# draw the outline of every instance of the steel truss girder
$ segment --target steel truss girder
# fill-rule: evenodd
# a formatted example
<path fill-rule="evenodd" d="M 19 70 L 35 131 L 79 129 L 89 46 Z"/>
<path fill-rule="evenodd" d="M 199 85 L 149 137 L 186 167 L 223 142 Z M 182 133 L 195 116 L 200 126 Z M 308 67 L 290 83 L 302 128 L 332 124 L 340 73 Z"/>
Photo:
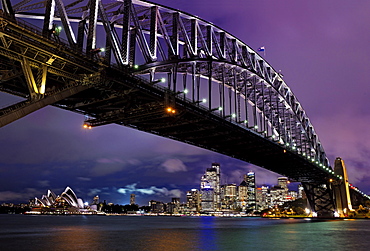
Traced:
<path fill-rule="evenodd" d="M 122 2 L 106 5 L 106 12 L 103 7 L 97 8 L 102 3 L 94 4 L 95 0 L 90 3 L 90 16 L 99 8 L 101 18 L 114 53 L 116 62 L 122 65 L 132 64 L 129 59 L 138 57 L 130 53 L 136 53 L 131 44 L 131 34 L 137 34 L 137 41 L 146 64 L 152 62 L 166 61 L 175 58 L 185 58 L 199 60 L 204 59 L 221 60 L 247 70 L 257 78 L 265 85 L 275 90 L 275 97 L 279 97 L 280 101 L 275 107 L 263 101 L 264 97 L 252 92 L 248 94 L 255 95 L 255 99 L 248 97 L 248 101 L 253 103 L 259 116 L 266 117 L 272 127 L 278 130 L 278 134 L 284 144 L 292 144 L 293 137 L 285 129 L 289 129 L 291 124 L 297 124 L 297 131 L 303 132 L 302 142 L 307 146 L 300 147 L 301 151 L 306 151 L 310 158 L 327 167 L 329 163 L 321 144 L 309 120 L 301 106 L 278 72 L 277 72 L 253 50 L 237 38 L 210 23 L 193 16 L 147 2 L 126 0 Z M 97 15 L 93 15 L 93 19 L 89 23 L 89 34 L 90 40 L 95 38 L 96 20 Z M 293 115 L 289 120 L 278 115 L 284 110 L 288 110 Z M 118 41 L 115 29 L 123 27 L 122 42 Z M 114 28 L 106 18 L 110 16 L 114 17 Z M 246 85 L 250 79 L 245 79 L 241 85 Z M 158 68 L 154 67 L 151 74 L 156 72 Z M 281 121 L 285 122 L 284 126 L 278 126 Z M 229 82 L 227 78 L 223 81 L 226 85 Z M 80 14 L 84 16 L 84 12 L 80 9 Z M 77 7 L 73 13 L 78 13 Z M 75 5 L 84 3 L 79 1 Z M 179 51 L 179 47 L 185 49 Z"/>
<path fill-rule="evenodd" d="M 335 204 L 333 192 L 329 182 L 324 183 L 314 183 L 302 182 L 302 184 L 312 211 L 317 213 L 317 217 L 326 218 L 324 217 L 330 218 L 334 217 L 335 209 L 336 209 Z"/>
<path fill-rule="evenodd" d="M 275 143 L 280 142 L 287 150 L 299 154 L 305 154 L 308 161 L 313 161 L 330 176 L 332 171 L 321 144 L 304 110 L 279 73 L 251 48 L 234 36 L 214 25 L 195 16 L 145 1 L 131 0 L 119 1 L 103 5 L 100 0 L 79 0 L 63 7 L 63 0 L 56 0 L 59 15 L 71 47 L 75 50 L 75 42 L 71 25 L 73 21 L 80 21 L 78 37 L 78 48 L 88 52 L 95 47 L 96 31 L 99 25 L 103 25 L 109 45 L 112 49 L 115 57 L 108 65 L 117 63 L 121 68 L 139 75 L 150 74 L 150 81 L 154 83 L 156 76 L 165 74 L 169 75 L 167 90 L 173 97 L 164 102 L 178 103 L 179 96 L 176 94 L 183 89 L 178 86 L 191 86 L 193 92 L 190 101 L 183 95 L 183 100 L 205 109 L 200 103 L 200 95 L 195 92 L 205 81 L 208 86 L 207 107 L 209 113 L 216 113 L 223 119 L 244 129 L 253 131 Z M 29 8 L 44 9 L 45 5 L 38 5 L 30 0 L 25 0 L 16 5 L 16 12 Z M 72 58 L 67 62 L 60 62 L 62 70 L 75 73 L 87 70 L 76 67 L 73 71 L 65 68 L 71 65 Z M 83 48 L 83 38 L 87 17 L 89 27 L 87 31 L 87 45 Z M 47 68 L 49 74 L 52 69 L 57 76 L 57 60 Z M 228 108 L 218 112 L 214 110 L 218 98 L 219 103 Z M 242 121 L 242 110 L 249 109 L 245 121 Z M 51 10 L 44 10 L 45 15 L 52 18 Z M 139 65 L 137 71 L 127 67 L 135 64 Z M 40 67 L 40 63 L 32 62 L 35 68 Z M 63 60 L 69 58 L 62 55 Z M 86 62 L 78 62 L 80 66 Z M 75 18 L 67 17 L 72 14 Z M 121 33 L 122 37 L 117 36 Z"/>
<path fill-rule="evenodd" d="M 60 91 L 53 94 L 40 99 L 28 101 L 24 101 L 0 110 L 0 128 L 33 112 L 42 108 L 48 105 L 50 105 L 76 94 L 89 88 L 88 86 L 77 85 L 69 88 L 66 88 Z"/>
<path fill-rule="evenodd" d="M 294 111 L 287 105 L 285 99 L 281 95 L 279 91 L 275 89 L 273 85 L 260 78 L 255 74 L 247 69 L 234 64 L 227 63 L 220 61 L 212 60 L 211 62 L 206 59 L 198 59 L 196 60 L 170 60 L 161 64 L 157 63 L 150 64 L 145 68 L 141 70 L 142 73 L 155 67 L 157 73 L 171 71 L 174 76 L 177 74 L 196 74 L 199 76 L 211 76 L 213 82 L 221 83 L 229 89 L 233 91 L 234 95 L 238 98 L 242 97 L 255 107 L 257 113 L 264 117 L 266 123 L 262 132 L 266 130 L 267 123 L 279 135 L 276 140 L 294 147 L 302 154 L 303 153 L 308 156 L 311 156 L 325 165 L 330 166 L 324 157 L 320 156 L 320 151 L 315 150 L 315 147 L 312 143 L 312 141 L 307 135 L 302 133 L 305 131 Z M 212 63 L 211 73 L 206 65 Z M 192 70 L 195 64 L 196 71 Z M 314 150 L 314 154 L 312 154 L 312 150 Z"/>

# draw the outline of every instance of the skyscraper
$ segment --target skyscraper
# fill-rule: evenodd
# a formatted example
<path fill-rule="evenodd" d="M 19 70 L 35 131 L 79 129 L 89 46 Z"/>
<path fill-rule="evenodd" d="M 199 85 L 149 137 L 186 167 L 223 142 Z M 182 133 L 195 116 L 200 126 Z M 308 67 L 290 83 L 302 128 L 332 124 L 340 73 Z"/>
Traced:
<path fill-rule="evenodd" d="M 220 164 L 216 163 L 212 163 L 212 167 L 211 168 L 207 168 L 205 173 L 201 178 L 201 186 L 202 210 L 210 211 L 215 210 L 215 211 L 219 211 L 221 207 L 221 201 L 220 178 Z M 212 203 L 213 205 L 209 204 Z"/>
<path fill-rule="evenodd" d="M 255 177 L 255 173 L 251 171 L 244 175 L 244 179 L 247 185 L 248 194 L 248 198 L 247 209 L 250 210 L 256 210 L 256 192 Z"/>
<path fill-rule="evenodd" d="M 189 191 L 187 191 L 187 208 L 190 210 L 188 211 L 199 212 L 200 208 L 200 195 L 198 190 L 197 189 L 193 189 Z"/>
<path fill-rule="evenodd" d="M 278 186 L 280 186 L 282 190 L 283 188 L 282 194 L 283 192 L 282 197 L 283 197 L 282 199 L 283 201 L 287 200 L 288 194 L 288 189 L 289 191 L 288 186 L 289 182 L 287 177 L 279 177 L 278 180 Z"/>
<path fill-rule="evenodd" d="M 130 197 L 130 205 L 134 205 L 135 203 L 135 194 L 131 194 Z"/>

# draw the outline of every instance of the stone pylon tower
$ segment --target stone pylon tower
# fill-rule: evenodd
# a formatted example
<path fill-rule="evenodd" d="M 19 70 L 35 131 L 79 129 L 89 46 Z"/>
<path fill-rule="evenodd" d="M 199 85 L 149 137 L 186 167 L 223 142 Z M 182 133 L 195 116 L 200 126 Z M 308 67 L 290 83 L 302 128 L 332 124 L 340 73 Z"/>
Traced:
<path fill-rule="evenodd" d="M 341 158 L 337 157 L 335 161 L 334 166 L 334 173 L 335 175 L 339 175 L 343 178 L 339 181 L 334 182 L 333 187 L 337 212 L 339 215 L 339 217 L 344 217 L 348 215 L 349 211 L 352 211 L 352 208 L 350 195 L 348 178 L 346 168 L 344 162 Z"/>

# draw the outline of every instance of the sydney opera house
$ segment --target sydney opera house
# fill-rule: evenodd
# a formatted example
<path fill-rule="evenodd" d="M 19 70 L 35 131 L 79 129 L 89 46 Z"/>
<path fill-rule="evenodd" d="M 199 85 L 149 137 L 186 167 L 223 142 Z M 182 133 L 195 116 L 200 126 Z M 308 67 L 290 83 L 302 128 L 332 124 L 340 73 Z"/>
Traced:
<path fill-rule="evenodd" d="M 93 213 L 94 210 L 90 210 L 89 208 L 85 208 L 84 204 L 82 199 L 78 198 L 73 190 L 68 186 L 58 197 L 52 190 L 48 190 L 46 195 L 43 195 L 40 199 L 36 197 L 32 202 L 32 209 L 30 213 L 45 214 L 72 214 Z"/>

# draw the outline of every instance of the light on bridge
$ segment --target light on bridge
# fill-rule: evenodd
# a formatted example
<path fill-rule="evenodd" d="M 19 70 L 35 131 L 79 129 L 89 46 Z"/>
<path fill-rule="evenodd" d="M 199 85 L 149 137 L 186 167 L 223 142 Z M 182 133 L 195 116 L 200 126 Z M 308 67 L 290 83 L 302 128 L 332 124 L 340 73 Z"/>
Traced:
<path fill-rule="evenodd" d="M 166 82 L 166 79 L 164 78 L 160 78 L 162 79 L 157 79 L 152 81 L 151 83 L 154 84 L 161 83 L 159 82 L 164 83 Z"/>
<path fill-rule="evenodd" d="M 208 102 L 207 101 L 207 99 L 203 98 L 202 101 L 204 103 Z"/>
<path fill-rule="evenodd" d="M 175 114 L 176 112 L 176 110 L 170 107 L 169 106 L 166 110 L 168 114 L 169 113 Z"/>
<path fill-rule="evenodd" d="M 84 130 L 85 129 L 92 129 L 92 126 L 85 123 L 83 125 Z"/>
<path fill-rule="evenodd" d="M 183 93 L 186 94 L 189 92 L 187 89 L 184 89 Z"/>

